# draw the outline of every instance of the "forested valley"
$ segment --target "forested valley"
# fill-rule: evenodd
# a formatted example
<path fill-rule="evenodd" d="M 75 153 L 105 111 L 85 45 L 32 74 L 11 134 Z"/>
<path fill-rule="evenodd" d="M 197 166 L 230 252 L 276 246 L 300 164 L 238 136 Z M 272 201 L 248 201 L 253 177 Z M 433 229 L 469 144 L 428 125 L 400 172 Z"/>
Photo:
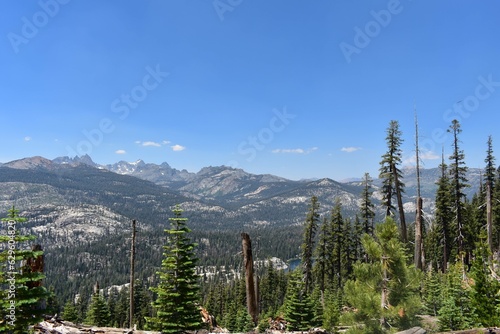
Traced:
<path fill-rule="evenodd" d="M 2 221 L 0 283 L 2 287 L 0 332 L 28 332 L 28 326 L 42 320 L 43 315 L 58 315 L 66 321 L 91 325 L 129 328 L 132 323 L 138 328 L 173 333 L 200 329 L 244 332 L 269 330 L 306 331 L 317 328 L 333 333 L 341 329 L 351 333 L 388 333 L 419 326 L 431 332 L 500 326 L 500 271 L 498 267 L 500 244 L 500 170 L 495 163 L 492 136 L 485 138 L 485 164 L 479 189 L 472 197 L 465 195 L 470 183 L 466 176 L 465 152 L 461 148 L 461 124 L 454 119 L 448 130 L 453 140 L 448 156 L 443 153 L 432 212 L 423 212 L 419 184 L 413 213 L 405 212 L 402 199 L 405 189 L 401 168 L 403 136 L 398 121 L 392 120 L 386 131 L 387 150 L 381 157 L 378 177 L 381 181 L 380 198 L 374 198 L 373 176 L 366 173 L 362 178 L 357 211 L 346 210 L 339 198 L 331 208 L 322 207 L 322 197 L 313 196 L 307 200 L 308 209 L 303 216 L 302 224 L 272 227 L 240 227 L 231 230 L 207 231 L 194 220 L 183 206 L 176 206 L 161 214 L 165 221 L 162 229 L 138 229 L 131 252 L 132 237 L 123 242 L 120 234 L 110 234 L 98 244 L 90 242 L 77 245 L 58 245 L 59 257 L 32 246 L 37 243 L 37 234 L 30 230 L 31 223 L 13 206 Z M 244 231 L 252 240 L 254 274 L 252 280 L 257 291 L 250 294 L 241 238 Z M 131 268 L 129 257 L 134 252 L 147 255 L 147 261 L 136 261 L 133 274 L 133 300 L 131 304 L 129 279 Z M 82 285 L 77 272 L 67 272 L 63 267 L 68 258 L 75 259 L 80 272 L 86 272 L 86 284 Z M 53 270 L 49 276 L 38 270 L 35 262 L 42 257 Z M 419 170 L 418 127 L 416 122 L 415 146 L 418 178 Z M 93 254 L 87 261 L 77 259 L 79 254 Z M 199 310 L 211 315 L 203 323 Z"/>

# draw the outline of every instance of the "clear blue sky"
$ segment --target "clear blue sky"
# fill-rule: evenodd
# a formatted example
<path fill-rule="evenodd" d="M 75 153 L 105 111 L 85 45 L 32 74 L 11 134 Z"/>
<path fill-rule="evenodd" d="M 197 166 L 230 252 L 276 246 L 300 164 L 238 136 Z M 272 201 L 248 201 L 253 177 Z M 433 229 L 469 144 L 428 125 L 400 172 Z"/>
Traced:
<path fill-rule="evenodd" d="M 500 118 L 500 4 L 496 1 L 402 1 L 194 0 L 130 1 L 54 0 L 26 1 L 6 0 L 0 13 L 0 70 L 2 86 L 0 90 L 1 162 L 37 155 L 49 158 L 87 153 L 98 163 L 143 160 L 156 163 L 167 162 L 173 167 L 196 172 L 203 166 L 232 165 L 253 173 L 269 173 L 293 179 L 330 177 L 337 180 L 362 176 L 365 171 L 377 177 L 380 157 L 385 151 L 385 131 L 392 118 L 400 122 L 404 140 L 404 158 L 410 163 L 414 148 L 414 101 L 417 107 L 425 168 L 438 166 L 442 145 L 449 154 L 452 139 L 444 133 L 453 118 L 460 119 L 463 131 L 461 138 L 468 167 L 483 167 L 487 137 L 492 134 L 495 151 L 500 152 L 499 122 Z"/>

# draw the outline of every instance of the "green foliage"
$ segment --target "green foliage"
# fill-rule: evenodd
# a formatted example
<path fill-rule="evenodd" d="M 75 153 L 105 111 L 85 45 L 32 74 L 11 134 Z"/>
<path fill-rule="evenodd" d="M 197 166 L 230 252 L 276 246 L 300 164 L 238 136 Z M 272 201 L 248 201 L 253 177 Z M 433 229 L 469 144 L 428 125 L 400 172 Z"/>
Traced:
<path fill-rule="evenodd" d="M 153 305 L 156 310 L 156 317 L 151 319 L 152 326 L 158 329 L 164 333 L 179 333 L 188 330 L 194 330 L 201 327 L 200 314 L 197 304 L 199 302 L 198 298 L 199 286 L 198 278 L 195 271 L 196 259 L 194 252 L 194 244 L 190 241 L 186 235 L 190 230 L 186 225 L 186 218 L 182 218 L 182 210 L 177 206 L 173 211 L 175 216 L 169 219 L 172 225 L 172 229 L 166 229 L 167 239 L 164 248 L 164 256 L 161 271 L 158 273 L 160 281 L 157 287 L 152 289 L 158 295 Z"/>
<path fill-rule="evenodd" d="M 8 212 L 8 216 L 1 220 L 4 227 L 4 232 L 0 237 L 1 249 L 5 249 L 0 254 L 0 317 L 3 321 L 0 322 L 0 332 L 5 332 L 13 330 L 17 333 L 23 333 L 27 331 L 28 327 L 42 320 L 42 316 L 45 311 L 46 302 L 49 295 L 48 291 L 40 283 L 45 277 L 44 273 L 31 270 L 30 262 L 43 258 L 43 252 L 38 246 L 31 249 L 29 244 L 35 240 L 35 236 L 31 235 L 23 235 L 19 232 L 21 229 L 21 225 L 27 221 L 25 218 L 19 216 L 19 211 L 13 206 Z"/>
<path fill-rule="evenodd" d="M 401 145 L 403 141 L 401 137 L 402 133 L 399 128 L 399 122 L 395 120 L 391 120 L 389 126 L 386 131 L 387 152 L 383 155 L 380 163 L 379 178 L 382 179 L 382 186 L 381 191 L 383 199 L 382 200 L 382 204 L 386 210 L 386 216 L 393 216 L 395 207 L 393 203 L 393 198 L 396 194 L 398 188 L 402 193 L 405 185 L 400 181 L 402 178 L 402 171 L 396 167 L 402 162 L 402 154 Z M 395 179 L 397 175 L 398 180 Z"/>
<path fill-rule="evenodd" d="M 452 211 L 451 182 L 449 178 L 446 164 L 444 162 L 444 157 L 440 166 L 441 170 L 441 176 L 437 182 L 438 188 L 436 194 L 435 206 L 436 205 L 434 224 L 432 225 L 425 242 L 429 260 L 435 270 L 439 270 L 445 272 L 452 253 L 453 243 L 452 243 L 455 233 L 452 233 L 452 223 L 455 217 Z"/>
<path fill-rule="evenodd" d="M 75 323 L 79 322 L 79 317 L 78 312 L 73 302 L 69 301 L 67 301 L 65 305 L 63 310 L 62 317 L 65 321 L 67 321 Z"/>
<path fill-rule="evenodd" d="M 391 218 L 387 218 L 385 222 L 376 226 L 375 238 L 365 234 L 363 238 L 363 245 L 370 261 L 366 263 L 357 262 L 354 268 L 354 279 L 348 281 L 345 286 L 345 298 L 349 305 L 358 310 L 349 315 L 345 319 L 351 317 L 358 323 L 364 324 L 364 332 L 369 333 L 379 333 L 390 327 L 405 329 L 410 327 L 416 323 L 416 315 L 422 308 L 419 293 L 421 274 L 413 266 L 408 266 L 404 248 L 398 237 L 398 229 L 395 223 Z"/>
<path fill-rule="evenodd" d="M 316 231 L 318 226 L 319 216 L 318 209 L 319 211 L 319 205 L 317 197 L 313 196 L 311 199 L 311 201 L 305 223 L 303 237 L 303 241 L 301 246 L 301 250 L 302 268 L 304 277 L 305 287 L 304 287 L 306 292 L 312 291 L 313 279 L 312 273 L 313 259 L 313 255 L 315 236 Z"/>
<path fill-rule="evenodd" d="M 463 279 L 464 275 L 464 268 L 462 264 L 458 262 L 457 264 L 451 265 L 444 277 L 444 285 L 442 289 L 443 301 L 442 306 L 438 312 L 438 317 L 441 331 L 458 330 L 472 328 L 476 325 L 475 316 L 475 312 L 471 302 L 471 290 L 467 282 Z"/>
<path fill-rule="evenodd" d="M 499 282 L 491 277 L 490 271 L 488 265 L 489 252 L 488 247 L 485 241 L 486 235 L 482 233 L 483 241 L 476 243 L 476 248 L 474 252 L 474 259 L 471 270 L 471 277 L 473 281 L 471 293 L 471 303 L 477 317 L 477 322 L 482 326 L 487 327 L 491 327 L 500 325 L 500 318 L 497 309 L 500 306 L 498 293 L 500 288 Z"/>
<path fill-rule="evenodd" d="M 433 316 L 438 316 L 438 311 L 442 306 L 443 301 L 442 290 L 442 279 L 440 274 L 432 270 L 427 272 L 424 280 L 423 295 L 424 302 L 427 313 Z"/>
<path fill-rule="evenodd" d="M 334 329 L 339 323 L 342 305 L 342 291 L 335 291 L 330 289 L 324 292 L 323 299 L 324 303 L 323 310 L 323 316 L 322 318 L 323 322 L 322 326 L 325 330 L 329 331 L 333 331 Z"/>
<path fill-rule="evenodd" d="M 260 281 L 260 309 L 262 314 L 267 314 L 272 317 L 276 316 L 280 307 L 283 305 L 285 297 L 287 285 L 287 279 L 283 270 L 276 270 L 270 260 Z"/>
<path fill-rule="evenodd" d="M 460 141 L 458 137 L 461 132 L 462 132 L 460 124 L 455 118 L 447 131 L 453 134 L 453 142 L 452 146 L 453 152 L 449 157 L 450 161 L 451 195 L 455 213 L 457 234 L 457 245 L 459 254 L 465 250 L 465 240 L 467 235 L 466 230 L 466 222 L 463 215 L 465 196 L 464 189 L 469 186 L 467 183 L 466 173 L 468 169 L 465 165 L 465 156 L 463 150 L 461 150 L 459 145 Z"/>
<path fill-rule="evenodd" d="M 97 292 L 93 295 L 87 311 L 85 322 L 90 325 L 100 326 L 100 327 L 108 325 L 110 320 L 110 312 L 106 301 L 102 295 Z"/>
<path fill-rule="evenodd" d="M 287 331 L 306 331 L 315 326 L 319 322 L 315 318 L 314 309 L 314 305 L 309 295 L 305 291 L 305 287 L 300 274 L 300 271 L 296 270 L 289 279 L 288 284 L 287 295 L 285 303 L 285 318 L 288 323 Z"/>
<path fill-rule="evenodd" d="M 375 210 L 375 206 L 372 201 L 372 183 L 373 181 L 369 174 L 370 173 L 365 173 L 363 179 L 363 190 L 361 196 L 361 201 L 360 208 L 361 218 L 363 225 L 363 232 L 370 235 L 373 235 L 374 226 Z"/>

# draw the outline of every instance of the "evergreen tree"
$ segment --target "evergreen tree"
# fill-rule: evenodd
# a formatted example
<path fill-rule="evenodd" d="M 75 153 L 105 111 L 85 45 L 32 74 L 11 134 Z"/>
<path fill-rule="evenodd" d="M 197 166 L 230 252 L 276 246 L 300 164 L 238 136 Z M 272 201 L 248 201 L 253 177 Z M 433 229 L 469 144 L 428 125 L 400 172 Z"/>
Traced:
<path fill-rule="evenodd" d="M 361 196 L 361 202 L 360 206 L 361 218 L 363 226 L 363 232 L 367 234 L 373 235 L 374 224 L 373 224 L 375 216 L 375 206 L 373 203 L 371 198 L 373 193 L 372 188 L 372 183 L 373 181 L 369 174 L 370 173 L 365 173 L 363 179 L 363 188 Z"/>
<path fill-rule="evenodd" d="M 341 205 L 340 200 L 337 199 L 331 214 L 331 222 L 332 240 L 331 244 L 332 250 L 332 256 L 334 275 L 331 282 L 335 288 L 340 290 L 342 288 L 346 273 L 345 269 L 345 265 L 347 261 L 346 256 L 346 248 L 345 232 L 346 232 L 344 220 L 341 211 Z"/>
<path fill-rule="evenodd" d="M 488 138 L 487 144 L 487 148 L 485 162 L 486 163 L 484 176 L 485 184 L 489 184 L 491 189 L 491 193 L 493 193 L 495 188 L 496 180 L 496 175 L 495 158 L 493 154 L 493 146 L 492 137 L 491 134 Z"/>
<path fill-rule="evenodd" d="M 46 301 L 49 296 L 48 291 L 41 285 L 45 275 L 36 268 L 43 260 L 43 252 L 39 246 L 29 247 L 29 243 L 34 241 L 36 237 L 32 235 L 23 235 L 19 232 L 22 224 L 26 222 L 26 218 L 20 217 L 17 209 L 13 206 L 8 212 L 8 216 L 1 220 L 4 227 L 4 234 L 0 235 L 0 249 L 4 249 L 0 253 L 0 332 L 14 331 L 16 333 L 26 333 L 29 326 L 42 320 Z"/>
<path fill-rule="evenodd" d="M 484 179 L 485 183 L 485 189 L 486 201 L 491 204 L 490 210 L 493 211 L 494 203 L 494 196 L 496 184 L 495 185 L 496 177 L 495 158 L 493 154 L 492 136 L 490 135 L 487 142 L 487 148 L 485 162 L 486 162 Z M 490 252 L 493 252 L 493 235 L 494 231 L 493 220 L 492 212 L 488 213 L 487 211 L 484 217 L 486 221 L 488 234 L 487 237 L 488 245 Z"/>
<path fill-rule="evenodd" d="M 310 293 L 312 290 L 313 281 L 312 270 L 312 265 L 314 245 L 314 240 L 316 231 L 318 226 L 319 216 L 318 209 L 319 211 L 319 205 L 317 197 L 313 196 L 311 199 L 311 201 L 305 223 L 302 246 L 301 247 L 302 252 L 301 256 L 302 262 L 302 268 L 304 279 L 305 285 L 305 289 L 306 293 Z"/>
<path fill-rule="evenodd" d="M 290 278 L 288 282 L 287 296 L 285 304 L 285 318 L 288 323 L 287 329 L 290 331 L 306 331 L 313 327 L 316 323 L 314 316 L 314 307 L 312 301 L 306 292 L 304 283 L 301 278 L 299 272 L 295 271 Z"/>
<path fill-rule="evenodd" d="M 499 282 L 491 277 L 488 264 L 490 255 L 486 241 L 486 235 L 482 233 L 481 238 L 482 240 L 476 243 L 476 247 L 474 253 L 474 258 L 471 270 L 471 276 L 473 280 L 471 295 L 471 303 L 475 311 L 478 323 L 485 327 L 490 327 L 500 325 L 500 318 L 497 311 L 498 305 L 499 307 L 498 293 L 500 286 Z"/>
<path fill-rule="evenodd" d="M 457 230 L 457 240 L 458 252 L 462 257 L 462 254 L 465 250 L 465 241 L 466 237 L 464 215 L 463 213 L 464 209 L 464 202 L 466 195 L 464 192 L 464 188 L 469 186 L 467 183 L 466 173 L 468 168 L 465 165 L 465 156 L 463 150 L 460 149 L 459 144 L 460 142 L 458 136 L 462 131 L 458 120 L 453 120 L 448 132 L 452 133 L 453 137 L 453 142 L 452 146 L 453 152 L 450 158 L 451 190 L 452 199 L 454 207 Z M 467 255 L 466 262 L 469 254 L 464 254 Z"/>
<path fill-rule="evenodd" d="M 475 317 L 475 313 L 471 303 L 471 289 L 464 286 L 463 278 L 464 268 L 462 263 L 458 262 L 450 266 L 445 276 L 444 285 L 442 289 L 443 302 L 442 306 L 438 312 L 439 316 L 438 317 L 440 326 L 440 330 L 445 331 L 466 329 L 473 328 L 476 324 Z"/>
<path fill-rule="evenodd" d="M 392 119 L 386 132 L 387 134 L 386 141 L 388 150 L 382 157 L 380 164 L 380 173 L 379 178 L 382 179 L 382 187 L 381 189 L 383 198 L 382 203 L 386 210 L 386 216 L 392 216 L 395 207 L 392 201 L 395 195 L 398 206 L 402 242 L 407 243 L 407 230 L 402 199 L 402 193 L 404 193 L 404 183 L 401 181 L 403 177 L 401 171 L 398 167 L 402 161 L 402 151 L 400 147 L 403 141 L 401 137 L 402 133 L 399 129 L 399 122 Z"/>
<path fill-rule="evenodd" d="M 355 216 L 355 217 L 351 240 L 354 251 L 353 257 L 355 260 L 359 260 L 363 259 L 365 255 L 364 252 L 361 240 L 362 240 L 362 237 L 365 232 L 358 215 Z"/>
<path fill-rule="evenodd" d="M 67 301 L 65 305 L 63 310 L 62 317 L 65 321 L 76 323 L 78 322 L 78 313 L 76 308 L 73 302 L 69 301 Z"/>
<path fill-rule="evenodd" d="M 429 270 L 426 274 L 426 276 L 424 280 L 423 295 L 425 306 L 428 313 L 433 316 L 437 316 L 439 310 L 442 306 L 443 299 L 441 291 L 442 287 L 441 281 L 441 277 L 439 273 L 433 270 Z"/>
<path fill-rule="evenodd" d="M 383 333 L 388 326 L 403 329 L 411 327 L 416 321 L 416 316 L 422 307 L 419 294 L 421 273 L 413 267 L 407 266 L 406 251 L 398 237 L 398 229 L 394 221 L 389 216 L 385 222 L 377 225 L 375 231 L 375 238 L 365 234 L 363 238 L 363 245 L 370 261 L 366 263 L 357 262 L 354 268 L 354 275 L 355 279 L 347 281 L 345 287 L 345 298 L 349 305 L 355 308 L 357 312 L 350 312 L 344 315 L 345 319 L 352 317 L 356 323 L 364 323 L 363 333 Z"/>
<path fill-rule="evenodd" d="M 447 171 L 447 167 L 444 161 L 444 156 L 440 166 L 441 170 L 441 176 L 437 182 L 438 188 L 436 193 L 435 208 L 436 206 L 434 223 L 429 233 L 427 251 L 428 249 L 428 255 L 435 268 L 445 272 L 450 258 L 452 247 L 453 238 L 452 229 L 453 215 L 452 211 L 451 190 L 451 183 Z"/>
<path fill-rule="evenodd" d="M 197 304 L 199 287 L 198 278 L 195 271 L 196 259 L 194 252 L 194 245 L 186 235 L 190 230 L 186 225 L 187 218 L 182 218 L 182 211 L 178 205 L 173 209 L 174 217 L 169 219 L 171 223 L 171 229 L 166 229 L 167 239 L 164 248 L 163 258 L 161 271 L 158 273 L 160 280 L 158 287 L 151 289 L 159 295 L 153 305 L 157 313 L 155 318 L 151 319 L 152 325 L 163 333 L 179 333 L 189 330 L 197 329 L 201 327 L 200 315 Z"/>
<path fill-rule="evenodd" d="M 320 228 L 319 240 L 316 248 L 315 249 L 315 261 L 313 269 L 313 273 L 315 278 L 315 281 L 321 292 L 324 293 L 326 288 L 327 280 L 327 267 L 330 260 L 330 246 L 328 242 L 330 237 L 329 232 L 329 226 L 328 222 L 326 218 L 324 218 Z"/>
<path fill-rule="evenodd" d="M 90 325 L 101 326 L 99 327 L 108 326 L 110 319 L 110 312 L 106 301 L 102 295 L 97 292 L 93 294 L 93 295 L 90 303 L 88 309 L 85 322 Z"/>
<path fill-rule="evenodd" d="M 151 298 L 149 294 L 144 287 L 143 283 L 137 279 L 134 285 L 134 324 L 136 324 L 138 329 L 144 329 L 146 324 L 146 318 L 152 313 L 151 304 Z"/>
<path fill-rule="evenodd" d="M 260 281 L 260 302 L 261 314 L 273 317 L 278 314 L 278 309 L 282 306 L 286 292 L 286 286 L 287 282 L 283 271 L 279 271 L 274 267 L 273 262 L 269 260 L 262 278 Z"/>

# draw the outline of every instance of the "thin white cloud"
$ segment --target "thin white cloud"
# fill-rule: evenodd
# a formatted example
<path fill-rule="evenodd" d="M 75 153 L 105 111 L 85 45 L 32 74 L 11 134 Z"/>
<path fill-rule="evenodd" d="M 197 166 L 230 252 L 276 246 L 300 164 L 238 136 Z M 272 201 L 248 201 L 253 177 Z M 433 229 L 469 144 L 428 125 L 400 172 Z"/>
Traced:
<path fill-rule="evenodd" d="M 435 160 L 440 159 L 440 156 L 435 153 L 431 151 L 427 151 L 427 152 L 420 153 L 419 158 L 423 160 Z"/>
<path fill-rule="evenodd" d="M 271 152 L 274 153 L 286 153 L 299 154 L 303 154 L 306 152 L 303 149 L 299 148 L 297 149 L 276 149 Z"/>
<path fill-rule="evenodd" d="M 140 141 L 138 140 L 134 143 L 145 147 L 160 147 L 163 145 L 167 145 L 171 143 L 170 141 L 166 140 L 160 141 L 162 142 L 148 141 Z"/>
<path fill-rule="evenodd" d="M 32 138 L 30 136 L 26 136 L 25 138 L 24 136 L 24 140 L 27 142 L 31 141 Z"/>
<path fill-rule="evenodd" d="M 356 151 L 361 150 L 361 147 L 354 147 L 350 146 L 352 147 L 342 147 L 341 150 L 343 152 L 351 153 Z"/>
<path fill-rule="evenodd" d="M 141 143 L 142 146 L 146 146 L 161 147 L 161 144 L 156 142 L 150 141 L 146 141 Z"/>
<path fill-rule="evenodd" d="M 308 154 L 314 151 L 318 150 L 318 147 L 314 147 L 306 150 L 302 148 L 290 149 L 276 149 L 272 150 L 272 153 L 276 153 L 277 154 L 281 153 L 286 154 Z"/>
<path fill-rule="evenodd" d="M 117 154 L 126 154 L 126 151 L 122 149 L 120 149 L 114 152 Z"/>
<path fill-rule="evenodd" d="M 182 151 L 186 149 L 187 148 L 181 145 L 176 144 L 176 145 L 171 146 L 172 150 L 175 151 Z"/>

